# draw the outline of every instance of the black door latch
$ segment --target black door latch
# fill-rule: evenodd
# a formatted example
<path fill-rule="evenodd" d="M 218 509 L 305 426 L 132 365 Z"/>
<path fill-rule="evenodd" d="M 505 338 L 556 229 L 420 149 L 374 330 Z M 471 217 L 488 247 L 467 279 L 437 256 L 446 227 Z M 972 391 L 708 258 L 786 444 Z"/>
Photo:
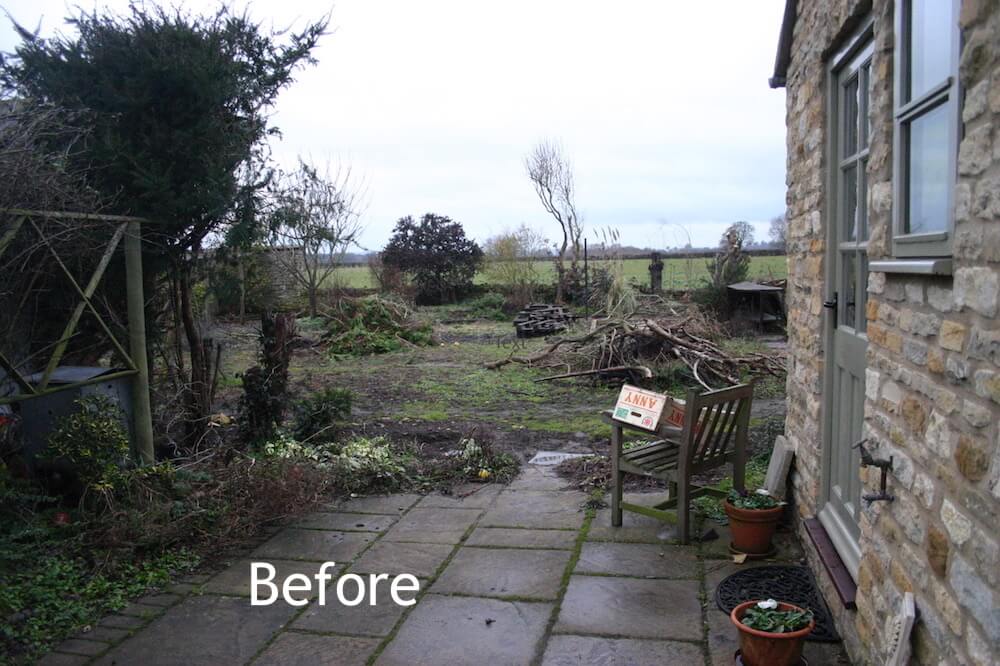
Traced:
<path fill-rule="evenodd" d="M 836 309 L 838 304 L 838 293 L 834 292 L 832 300 L 827 300 L 823 302 L 823 307 L 830 309 Z"/>

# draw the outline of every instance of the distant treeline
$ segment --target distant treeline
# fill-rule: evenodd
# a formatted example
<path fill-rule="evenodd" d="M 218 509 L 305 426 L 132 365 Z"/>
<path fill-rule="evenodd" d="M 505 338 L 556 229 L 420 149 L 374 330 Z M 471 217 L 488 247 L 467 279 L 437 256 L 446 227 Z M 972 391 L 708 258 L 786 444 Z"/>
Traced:
<path fill-rule="evenodd" d="M 644 250 L 633 248 L 623 248 L 622 251 L 609 252 L 603 249 L 596 248 L 588 253 L 589 260 L 598 261 L 613 259 L 631 260 L 640 259 L 649 259 L 652 252 L 659 252 L 663 258 L 679 258 L 708 259 L 714 257 L 718 250 L 711 248 L 698 248 L 686 249 L 674 248 L 663 250 Z M 783 256 L 787 252 L 782 247 L 749 247 L 745 252 L 751 256 Z M 369 255 L 359 254 L 347 254 L 339 264 L 345 267 L 352 267 L 367 266 Z M 552 254 L 544 254 L 531 257 L 525 257 L 518 260 L 525 261 L 530 260 L 545 260 L 554 259 Z"/>

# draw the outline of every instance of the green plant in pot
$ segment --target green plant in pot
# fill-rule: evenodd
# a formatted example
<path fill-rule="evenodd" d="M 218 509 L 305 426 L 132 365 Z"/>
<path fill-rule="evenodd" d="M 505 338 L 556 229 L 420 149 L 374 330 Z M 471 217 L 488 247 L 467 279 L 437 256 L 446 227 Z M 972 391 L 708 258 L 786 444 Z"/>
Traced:
<path fill-rule="evenodd" d="M 730 522 L 733 550 L 751 555 L 764 555 L 770 552 L 772 538 L 784 510 L 784 504 L 771 495 L 763 488 L 753 492 L 742 490 L 738 491 L 734 489 L 729 493 L 723 506 Z"/>
<path fill-rule="evenodd" d="M 816 625 L 811 611 L 788 603 L 769 599 L 761 601 L 748 601 L 736 606 L 731 613 L 731 619 L 739 632 L 740 654 L 743 666 L 792 666 L 800 663 L 805 639 Z"/>

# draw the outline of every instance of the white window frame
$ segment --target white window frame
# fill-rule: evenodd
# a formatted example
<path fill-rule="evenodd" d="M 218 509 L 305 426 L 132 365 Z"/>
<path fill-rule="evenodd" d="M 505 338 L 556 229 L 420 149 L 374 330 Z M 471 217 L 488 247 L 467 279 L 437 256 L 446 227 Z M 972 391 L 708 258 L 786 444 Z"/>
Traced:
<path fill-rule="evenodd" d="M 961 43 L 959 20 L 960 0 L 934 0 L 951 3 L 953 31 L 950 75 L 921 96 L 903 103 L 909 96 L 907 89 L 910 83 L 909 45 L 912 36 L 908 28 L 911 0 L 896 0 L 895 11 L 893 174 L 894 190 L 892 256 L 904 258 L 927 257 L 950 257 L 953 239 L 955 198 L 954 186 L 957 181 L 957 163 L 960 135 L 960 95 L 958 71 Z M 948 131 L 949 161 L 948 172 L 953 180 L 947 190 L 946 218 L 944 231 L 910 234 L 905 232 L 908 219 L 908 206 L 909 156 L 906 149 L 906 133 L 911 122 L 941 105 L 946 105 L 949 118 Z"/>

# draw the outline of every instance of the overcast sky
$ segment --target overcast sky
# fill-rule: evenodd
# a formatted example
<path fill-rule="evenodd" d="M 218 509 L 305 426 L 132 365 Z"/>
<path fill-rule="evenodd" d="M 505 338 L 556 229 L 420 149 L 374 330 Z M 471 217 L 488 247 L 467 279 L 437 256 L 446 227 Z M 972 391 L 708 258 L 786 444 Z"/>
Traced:
<path fill-rule="evenodd" d="M 273 120 L 284 136 L 273 145 L 276 160 L 293 166 L 298 154 L 320 163 L 349 165 L 367 187 L 364 246 L 380 249 L 398 217 L 432 211 L 461 221 L 469 234 L 480 240 L 525 222 L 554 239 L 553 222 L 547 219 L 524 172 L 523 157 L 541 138 L 559 141 L 574 164 L 579 204 L 592 243 L 604 228 L 617 227 L 625 244 L 664 247 L 685 243 L 684 227 L 695 245 L 714 245 L 727 223 L 744 218 L 755 223 L 759 238 L 766 237 L 767 219 L 784 212 L 785 178 L 784 92 L 768 89 L 782 13 L 783 0 L 692 2 L 677 0 L 619 0 L 613 3 L 584 0 L 338 0 L 333 4 L 311 0 L 270 0 L 250 3 L 253 15 L 276 27 L 299 26 L 330 11 L 332 28 L 315 54 L 320 64 L 299 72 L 296 82 L 279 97 Z M 62 22 L 72 6 L 93 9 L 93 1 L 0 0 L 12 17 L 32 29 L 40 23 L 43 36 L 72 30 Z M 1 20 L 0 49 L 10 51 L 17 42 L 9 21 Z M 208 12 L 219 3 L 189 0 L 178 5 Z M 128 0 L 106 0 L 95 5 L 124 11 Z"/>

